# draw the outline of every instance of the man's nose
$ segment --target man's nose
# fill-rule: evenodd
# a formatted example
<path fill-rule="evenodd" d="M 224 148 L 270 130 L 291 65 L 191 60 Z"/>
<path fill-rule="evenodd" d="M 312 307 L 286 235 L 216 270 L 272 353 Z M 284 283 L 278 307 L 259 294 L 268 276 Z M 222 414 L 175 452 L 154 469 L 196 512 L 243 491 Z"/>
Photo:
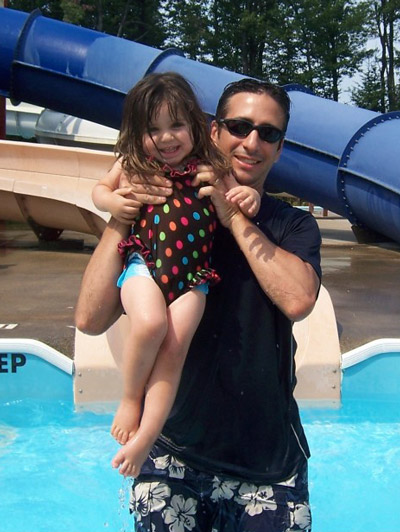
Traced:
<path fill-rule="evenodd" d="M 247 137 L 243 140 L 242 144 L 245 149 L 251 150 L 255 150 L 258 146 L 261 141 L 260 140 L 259 135 L 257 130 L 252 130 Z"/>

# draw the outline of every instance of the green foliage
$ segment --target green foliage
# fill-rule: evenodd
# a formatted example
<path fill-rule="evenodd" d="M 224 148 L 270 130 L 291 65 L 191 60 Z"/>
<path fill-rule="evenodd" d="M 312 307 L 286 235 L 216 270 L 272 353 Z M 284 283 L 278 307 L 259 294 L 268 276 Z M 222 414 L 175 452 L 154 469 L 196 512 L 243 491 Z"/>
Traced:
<path fill-rule="evenodd" d="M 52 0 L 45 2 L 42 0 L 8 0 L 8 7 L 14 9 L 27 12 L 31 12 L 36 9 L 40 9 L 43 15 L 60 20 L 62 20 L 63 14 L 62 9 L 60 5 L 60 0 Z"/>
<path fill-rule="evenodd" d="M 272 23 L 271 13 L 276 4 L 276 0 L 217 0 L 205 2 L 201 0 L 165 0 L 163 4 L 165 10 L 169 37 L 167 42 L 181 48 L 190 58 L 209 62 L 217 66 L 252 76 L 262 77 L 264 73 L 264 53 L 269 29 Z"/>
<path fill-rule="evenodd" d="M 87 6 L 82 5 L 78 0 L 60 0 L 60 6 L 63 13 L 63 21 L 75 24 L 80 24 L 83 19 L 84 19 Z"/>
<path fill-rule="evenodd" d="M 396 72 L 400 68 L 399 53 L 397 49 L 400 33 L 400 0 L 364 0 L 363 4 L 368 11 L 367 18 L 368 22 L 367 26 L 370 38 L 374 38 L 379 43 L 372 52 L 373 62 L 369 62 L 363 72 L 361 82 L 352 92 L 352 101 L 358 105 L 383 112 L 400 109 L 400 94 L 399 85 L 396 81 Z"/>
<path fill-rule="evenodd" d="M 280 27 L 286 28 L 284 32 L 276 35 L 274 40 L 276 44 L 267 60 L 273 67 L 278 83 L 296 82 L 302 83 L 322 96 L 338 100 L 340 80 L 345 76 L 353 74 L 357 70 L 365 55 L 363 47 L 367 37 L 365 29 L 365 8 L 355 3 L 351 0 L 281 0 L 279 4 L 279 12 L 281 19 Z"/>
<path fill-rule="evenodd" d="M 9 7 L 23 11 L 29 12 L 37 8 L 41 9 L 43 15 L 111 34 L 133 40 L 156 47 L 162 47 L 166 36 L 163 28 L 160 7 L 161 0 L 87 0 L 83 1 L 77 0 L 51 0 L 47 2 L 40 0 L 9 0 Z"/>
<path fill-rule="evenodd" d="M 366 7 L 353 0 L 210 0 L 206 2 L 198 0 L 165 0 L 163 6 L 168 16 L 168 42 L 180 47 L 190 58 L 210 62 L 215 65 L 251 76 L 265 78 L 282 84 L 296 82 L 304 84 L 322 96 L 338 99 L 340 82 L 343 77 L 354 73 L 359 67 L 366 53 L 363 47 L 367 37 L 365 26 Z"/>
<path fill-rule="evenodd" d="M 160 0 L 108 0 L 103 2 L 103 24 L 102 31 L 111 34 L 155 47 L 160 47 L 164 44 L 165 34 L 163 29 L 161 16 L 159 11 L 160 7 Z"/>
<path fill-rule="evenodd" d="M 207 19 L 208 15 L 206 4 L 200 0 L 194 0 L 190 2 L 183 0 L 164 0 L 162 7 L 164 15 L 164 22 L 167 34 L 166 45 L 170 47 L 176 47 L 183 51 L 191 59 L 203 61 L 207 60 L 207 44 L 209 31 Z"/>
<path fill-rule="evenodd" d="M 361 81 L 351 90 L 351 99 L 354 104 L 360 107 L 379 112 L 385 112 L 385 105 L 382 103 L 385 99 L 384 89 L 382 88 L 379 69 L 379 62 L 376 57 L 375 57 L 368 61 L 368 67 L 361 77 Z"/>

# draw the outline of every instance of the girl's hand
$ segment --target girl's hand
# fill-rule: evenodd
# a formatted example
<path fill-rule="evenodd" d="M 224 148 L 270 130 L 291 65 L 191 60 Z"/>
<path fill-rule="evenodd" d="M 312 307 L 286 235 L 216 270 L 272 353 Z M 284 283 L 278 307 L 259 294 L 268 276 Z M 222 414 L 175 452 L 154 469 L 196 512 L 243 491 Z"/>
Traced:
<path fill-rule="evenodd" d="M 216 176 L 213 170 L 210 166 L 203 165 L 199 165 L 196 177 L 193 181 L 193 185 L 196 186 L 202 185 L 198 193 L 199 198 L 209 196 L 216 210 L 220 223 L 225 227 L 230 228 L 234 217 L 239 214 L 241 214 L 237 205 L 226 198 L 226 194 L 228 191 L 228 186 L 231 181 L 228 176 L 221 179 Z"/>
<path fill-rule="evenodd" d="M 199 165 L 196 177 L 193 181 L 194 186 L 202 185 L 199 191 L 199 197 L 209 196 L 216 208 L 218 217 L 222 225 L 229 228 L 234 217 L 239 213 L 239 209 L 247 217 L 254 217 L 258 212 L 261 200 L 260 195 L 256 190 L 250 187 L 239 185 L 232 172 L 218 180 L 211 166 L 205 165 Z"/>
<path fill-rule="evenodd" d="M 227 191 L 225 195 L 226 199 L 233 203 L 238 205 L 240 209 L 247 217 L 251 218 L 255 216 L 258 212 L 260 207 L 261 199 L 260 194 L 254 189 L 247 186 L 239 185 Z"/>
<path fill-rule="evenodd" d="M 133 193 L 131 188 L 125 187 L 123 188 L 118 188 L 111 193 L 109 197 L 109 207 L 108 209 L 111 215 L 119 222 L 127 225 L 131 225 L 139 213 L 142 203 L 138 201 Z"/>

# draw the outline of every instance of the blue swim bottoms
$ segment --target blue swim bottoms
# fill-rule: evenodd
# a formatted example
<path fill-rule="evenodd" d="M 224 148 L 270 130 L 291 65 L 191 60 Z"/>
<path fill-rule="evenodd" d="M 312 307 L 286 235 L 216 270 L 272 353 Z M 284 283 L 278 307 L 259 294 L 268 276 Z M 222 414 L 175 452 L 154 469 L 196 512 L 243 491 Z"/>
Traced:
<path fill-rule="evenodd" d="M 119 277 L 117 281 L 117 286 L 121 288 L 124 282 L 131 277 L 140 276 L 146 277 L 154 279 L 141 254 L 134 251 L 131 255 L 125 268 Z M 199 290 L 207 295 L 209 290 L 208 282 L 200 285 L 198 285 L 193 288 Z"/>
<path fill-rule="evenodd" d="M 119 277 L 117 281 L 117 286 L 121 288 L 124 282 L 131 277 L 140 276 L 151 278 L 153 279 L 152 275 L 145 262 L 142 256 L 138 253 L 132 253 L 125 268 Z"/>

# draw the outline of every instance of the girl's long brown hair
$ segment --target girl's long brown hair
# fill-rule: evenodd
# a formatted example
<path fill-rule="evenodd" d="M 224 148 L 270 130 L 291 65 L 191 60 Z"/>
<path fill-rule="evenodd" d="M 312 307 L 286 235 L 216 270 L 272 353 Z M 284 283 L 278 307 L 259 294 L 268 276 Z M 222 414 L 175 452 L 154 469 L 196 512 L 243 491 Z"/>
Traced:
<path fill-rule="evenodd" d="M 229 170 L 229 165 L 226 158 L 215 145 L 211 139 L 206 116 L 200 107 L 193 90 L 188 82 L 179 74 L 173 72 L 149 74 L 140 81 L 128 92 L 124 104 L 122 123 L 115 149 L 115 155 L 121 159 L 121 163 L 128 176 L 138 174 L 144 176 L 151 175 L 160 170 L 162 165 L 154 160 L 150 160 L 143 148 L 143 137 L 146 133 L 150 135 L 149 125 L 157 115 L 163 103 L 167 104 L 171 117 L 175 120 L 179 115 L 189 123 L 194 148 L 191 155 L 212 166 L 217 175 L 224 176 Z"/>

